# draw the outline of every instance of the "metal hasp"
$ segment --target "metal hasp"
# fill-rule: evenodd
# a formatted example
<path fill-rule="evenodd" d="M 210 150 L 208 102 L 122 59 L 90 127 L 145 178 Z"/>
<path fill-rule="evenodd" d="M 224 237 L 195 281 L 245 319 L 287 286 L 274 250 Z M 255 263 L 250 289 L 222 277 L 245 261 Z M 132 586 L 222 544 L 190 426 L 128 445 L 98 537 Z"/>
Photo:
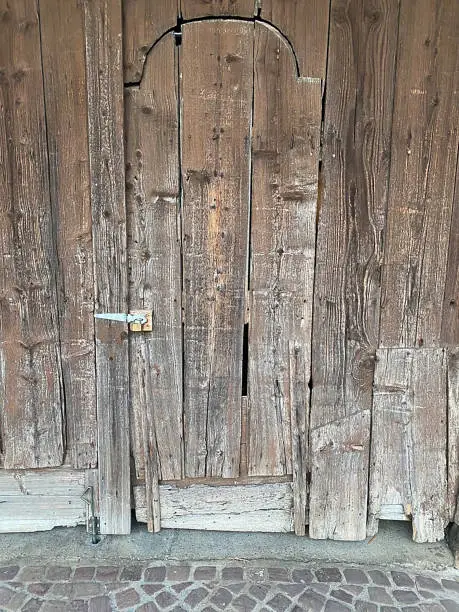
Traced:
<path fill-rule="evenodd" d="M 147 331 L 152 331 L 152 310 L 138 310 L 130 313 L 100 313 L 94 314 L 95 318 L 125 323 L 129 324 L 129 329 L 134 332 Z"/>
<path fill-rule="evenodd" d="M 91 534 L 91 538 L 92 544 L 96 544 L 101 540 L 98 536 L 99 528 L 99 519 L 95 515 L 94 490 L 92 486 L 88 486 L 81 497 L 82 500 L 87 504 L 89 513 L 88 522 L 88 530 Z"/>

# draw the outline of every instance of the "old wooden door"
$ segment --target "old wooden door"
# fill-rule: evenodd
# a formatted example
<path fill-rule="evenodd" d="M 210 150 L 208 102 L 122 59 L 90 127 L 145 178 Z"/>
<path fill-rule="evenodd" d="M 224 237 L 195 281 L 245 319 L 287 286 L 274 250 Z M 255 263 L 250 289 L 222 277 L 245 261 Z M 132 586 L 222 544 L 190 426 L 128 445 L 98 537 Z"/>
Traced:
<path fill-rule="evenodd" d="M 307 486 L 306 479 L 307 416 L 319 142 L 321 114 L 321 79 L 298 79 L 295 55 L 280 32 L 257 20 L 211 19 L 187 22 L 159 39 L 147 56 L 140 81 L 125 87 L 125 120 L 130 310 L 153 308 L 153 331 L 130 335 L 132 435 L 137 483 L 135 490 L 137 516 L 156 531 L 160 526 L 277 531 L 305 531 Z"/>

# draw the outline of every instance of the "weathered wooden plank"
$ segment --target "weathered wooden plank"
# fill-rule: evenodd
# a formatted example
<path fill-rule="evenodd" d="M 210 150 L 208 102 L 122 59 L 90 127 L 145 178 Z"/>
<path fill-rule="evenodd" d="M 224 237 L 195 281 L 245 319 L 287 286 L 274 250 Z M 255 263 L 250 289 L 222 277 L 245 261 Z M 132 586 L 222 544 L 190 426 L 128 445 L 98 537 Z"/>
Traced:
<path fill-rule="evenodd" d="M 257 0 L 261 18 L 268 21 L 281 31 L 291 44 L 297 59 L 300 76 L 304 76 L 320 78 L 325 80 L 326 72 L 328 38 L 329 20 L 329 3 L 322 0 L 271 0 Z"/>
<path fill-rule="evenodd" d="M 182 475 L 183 452 L 182 393 L 181 267 L 179 209 L 178 108 L 177 92 L 178 68 L 178 51 L 171 33 L 155 47 L 149 56 L 140 87 L 125 89 L 126 147 L 129 275 L 130 291 L 130 310 L 154 309 L 153 332 L 142 334 L 131 334 L 130 342 L 131 410 L 134 433 L 133 440 L 137 474 L 141 477 L 144 468 L 150 509 L 152 499 L 149 494 L 157 487 L 157 479 L 180 479 Z"/>
<path fill-rule="evenodd" d="M 459 150 L 456 168 L 456 176 L 454 192 L 453 205 L 449 241 L 446 277 L 443 305 L 441 336 L 440 340 L 442 346 L 450 346 L 455 347 L 459 346 Z"/>
<path fill-rule="evenodd" d="M 255 532 L 291 532 L 293 528 L 293 503 L 292 486 L 289 482 L 272 484 L 255 485 L 221 486 L 195 485 L 185 488 L 178 488 L 171 485 L 160 485 L 161 517 L 161 527 L 168 528 Z M 145 488 L 137 485 L 134 489 L 136 504 L 136 517 L 139 522 L 146 522 L 145 506 Z"/>
<path fill-rule="evenodd" d="M 406 515 L 411 515 L 413 524 L 413 539 L 419 543 L 444 539 L 444 530 L 449 519 L 449 506 L 447 497 L 447 405 L 446 356 L 443 349 L 381 349 L 377 351 L 372 427 L 371 467 L 369 497 L 369 533 L 374 534 L 377 529 L 381 504 L 402 504 Z"/>
<path fill-rule="evenodd" d="M 0 164 L 0 415 L 5 468 L 19 468 L 59 466 L 63 459 L 63 404 L 59 341 L 58 298 L 56 287 L 56 256 L 49 188 L 39 24 L 36 3 L 32 0 L 19 0 L 13 3 L 2 0 L 0 4 Z"/>
<path fill-rule="evenodd" d="M 388 154 L 390 139 L 398 11 L 398 0 L 347 1 L 334 0 L 332 4 L 324 129 L 323 168 L 323 198 L 318 227 L 314 308 L 311 427 L 312 463 L 309 533 L 314 538 L 363 540 L 366 532 L 367 483 L 371 404 L 375 351 L 378 345 L 380 279 L 388 185 Z M 324 449 L 324 439 L 330 445 Z"/>
<path fill-rule="evenodd" d="M 184 19 L 192 19 L 210 16 L 232 16 L 253 18 L 256 11 L 256 0 L 181 0 L 181 13 Z"/>
<path fill-rule="evenodd" d="M 46 108 L 46 119 L 49 155 L 51 199 L 56 226 L 58 267 L 61 354 L 65 395 L 66 435 L 66 461 L 76 469 L 97 465 L 94 321 L 94 293 L 89 166 L 83 8 L 79 1 L 40 0 L 40 20 Z"/>
<path fill-rule="evenodd" d="M 128 292 L 126 250 L 126 222 L 123 143 L 123 93 L 121 56 L 121 0 L 102 0 L 97 3 L 85 0 L 85 28 L 88 99 L 89 148 L 95 276 L 96 305 L 99 312 L 127 312 L 127 296 Z M 129 413 L 128 334 L 121 324 L 98 319 L 95 326 L 96 344 L 98 454 L 100 497 L 100 521 L 101 533 L 130 533 L 130 476 Z"/>
<path fill-rule="evenodd" d="M 450 350 L 448 354 L 448 417 L 447 421 L 448 425 L 448 440 L 447 444 L 448 452 L 448 490 L 449 520 L 459 524 L 459 506 L 458 502 L 459 490 L 459 347 Z"/>
<path fill-rule="evenodd" d="M 289 48 L 275 30 L 263 24 L 255 23 L 255 65 L 253 143 L 253 172 L 249 290 L 250 296 L 248 397 L 249 430 L 248 449 L 248 474 L 253 475 L 298 474 L 303 472 L 305 458 L 298 455 L 308 451 L 303 431 L 309 402 L 310 346 L 319 148 L 321 113 L 321 79 L 297 81 L 293 56 Z M 295 460 L 299 462 L 292 468 L 291 409 L 296 411 Z M 292 351 L 302 363 L 300 369 L 290 368 Z"/>
<path fill-rule="evenodd" d="M 392 139 L 390 188 L 384 270 L 382 281 L 381 346 L 414 346 L 435 347 L 440 345 L 443 302 L 447 269 L 448 247 L 459 136 L 459 63 L 457 51 L 457 33 L 459 29 L 459 3 L 453 0 L 432 1 L 428 0 L 404 0 L 401 4 L 399 45 Z"/>
<path fill-rule="evenodd" d="M 237 21 L 208 21 L 186 24 L 183 28 L 183 42 L 181 47 L 182 101 L 183 271 L 184 309 L 184 410 L 185 476 L 218 476 L 231 477 L 239 474 L 242 359 L 247 256 L 249 182 L 249 149 L 252 100 L 253 54 L 253 25 Z"/>
<path fill-rule="evenodd" d="M 168 30 L 176 25 L 179 12 L 179 0 L 123 0 L 123 49 L 124 83 L 138 82 L 141 80 L 145 58 L 152 45 Z"/>
<path fill-rule="evenodd" d="M 0 533 L 17 532 L 27 532 L 48 530 L 58 526 L 73 526 L 86 523 L 86 504 L 80 499 L 85 489 L 87 473 L 93 471 L 75 470 L 63 467 L 59 469 L 25 471 L 12 471 L 4 470 L 0 471 Z"/>

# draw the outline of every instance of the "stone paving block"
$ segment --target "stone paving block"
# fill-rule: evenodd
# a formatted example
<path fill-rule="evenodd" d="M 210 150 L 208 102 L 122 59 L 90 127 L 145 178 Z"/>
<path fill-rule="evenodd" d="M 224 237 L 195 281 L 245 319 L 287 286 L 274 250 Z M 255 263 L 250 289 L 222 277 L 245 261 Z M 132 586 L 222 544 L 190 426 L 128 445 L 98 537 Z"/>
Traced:
<path fill-rule="evenodd" d="M 179 582 L 181 583 L 173 584 L 172 583 L 171 587 L 175 592 L 180 593 L 190 587 L 193 583 L 194 582 Z"/>
<path fill-rule="evenodd" d="M 442 580 L 442 584 L 444 588 L 453 591 L 457 593 L 459 593 L 459 582 L 453 580 L 443 579 Z"/>
<path fill-rule="evenodd" d="M 243 582 L 239 583 L 229 584 L 225 585 L 227 589 L 229 589 L 233 594 L 237 594 L 239 593 L 245 588 L 246 584 Z"/>
<path fill-rule="evenodd" d="M 354 605 L 356 612 L 377 612 L 379 607 L 375 604 L 370 602 L 362 601 L 358 600 L 360 601 L 356 601 Z"/>
<path fill-rule="evenodd" d="M 124 567 L 121 573 L 120 580 L 123 581 L 137 581 L 141 580 L 143 572 L 142 566 L 136 565 L 130 565 Z"/>
<path fill-rule="evenodd" d="M 88 602 L 83 600 L 74 600 L 69 603 L 66 604 L 65 608 L 65 612 L 88 612 Z"/>
<path fill-rule="evenodd" d="M 0 582 L 13 580 L 17 575 L 19 572 L 19 566 L 11 565 L 12 566 L 8 566 L 0 567 Z"/>
<path fill-rule="evenodd" d="M 417 607 L 423 612 L 445 612 L 445 609 L 441 604 L 437 603 L 422 603 Z"/>
<path fill-rule="evenodd" d="M 279 593 L 272 598 L 273 599 L 268 600 L 267 604 L 276 612 L 285 612 L 292 603 L 291 599 Z"/>
<path fill-rule="evenodd" d="M 400 612 L 400 608 L 399 607 L 389 606 L 381 606 L 380 608 L 380 612 Z"/>
<path fill-rule="evenodd" d="M 293 581 L 302 583 L 307 584 L 311 583 L 314 579 L 314 576 L 311 570 L 307 569 L 301 569 L 299 570 L 293 570 L 292 575 Z"/>
<path fill-rule="evenodd" d="M 325 612 L 346 612 L 352 609 L 348 606 L 343 604 L 332 600 L 328 600 L 325 606 L 324 611 Z"/>
<path fill-rule="evenodd" d="M 155 598 L 155 601 L 160 608 L 164 608 L 169 607 L 176 603 L 178 599 L 176 595 L 166 590 L 162 590 Z"/>
<path fill-rule="evenodd" d="M 380 604 L 392 604 L 393 601 L 390 595 L 384 588 L 380 587 L 368 587 L 368 591 L 369 599 L 373 602 Z"/>
<path fill-rule="evenodd" d="M 415 581 L 418 589 L 423 589 L 433 591 L 441 590 L 442 586 L 440 582 L 431 577 L 427 576 L 419 576 L 419 575 L 415 577 Z"/>
<path fill-rule="evenodd" d="M 137 591 L 133 588 L 129 588 L 116 594 L 116 602 L 119 609 L 124 609 L 132 607 L 140 602 L 140 597 Z"/>
<path fill-rule="evenodd" d="M 136 608 L 136 612 L 161 612 L 160 608 L 153 602 L 148 602 Z"/>
<path fill-rule="evenodd" d="M 419 602 L 419 598 L 415 592 L 411 590 L 398 590 L 396 589 L 391 592 L 393 596 L 399 603 L 412 604 Z"/>
<path fill-rule="evenodd" d="M 146 583 L 148 584 L 143 584 L 141 588 L 148 595 L 153 595 L 157 593 L 163 589 L 165 585 L 161 583 L 155 584 L 154 583 L 150 584 Z"/>
<path fill-rule="evenodd" d="M 145 570 L 144 576 L 144 580 L 150 582 L 158 583 L 164 581 L 166 577 L 166 566 L 157 566 L 155 567 L 150 567 Z"/>
<path fill-rule="evenodd" d="M 443 606 L 446 611 L 447 612 L 459 612 L 459 603 L 456 602 L 450 599 L 442 599 L 440 602 Z"/>
<path fill-rule="evenodd" d="M 342 582 L 342 576 L 341 571 L 337 568 L 322 568 L 315 571 L 316 578 L 320 582 L 328 582 L 326 583 L 335 582 Z"/>
<path fill-rule="evenodd" d="M 216 566 L 200 566 L 195 569 L 194 574 L 194 580 L 213 580 L 216 576 Z"/>
<path fill-rule="evenodd" d="M 292 598 L 296 596 L 303 591 L 305 587 L 304 584 L 298 583 L 293 583 L 289 584 L 288 583 L 284 584 L 280 584 L 278 585 L 280 589 Z"/>
<path fill-rule="evenodd" d="M 185 603 L 191 607 L 196 606 L 202 602 L 208 595 L 208 590 L 202 586 L 192 590 L 185 599 Z"/>
<path fill-rule="evenodd" d="M 250 586 L 249 590 L 249 594 L 254 597 L 261 602 L 265 599 L 270 590 L 270 585 L 262 583 L 257 583 Z"/>
<path fill-rule="evenodd" d="M 216 606 L 221 609 L 225 609 L 229 605 L 233 598 L 232 593 L 224 587 L 220 587 L 210 598 L 210 601 Z"/>
<path fill-rule="evenodd" d="M 43 601 L 43 600 L 37 598 L 33 598 L 26 602 L 26 603 L 22 608 L 21 612 L 36 612 L 41 608 Z"/>
<path fill-rule="evenodd" d="M 101 566 L 96 568 L 96 574 L 95 579 L 105 582 L 114 582 L 118 579 L 119 571 L 120 573 L 120 568 L 112 566 Z"/>
<path fill-rule="evenodd" d="M 244 572 L 242 567 L 224 567 L 222 570 L 222 579 L 232 581 L 237 580 L 235 581 L 243 580 Z"/>
<path fill-rule="evenodd" d="M 65 608 L 65 606 L 62 601 L 56 600 L 46 600 L 42 605 L 40 609 L 40 612 L 64 612 Z"/>
<path fill-rule="evenodd" d="M 330 596 L 335 598 L 346 603 L 352 603 L 354 596 L 350 593 L 347 592 L 340 588 L 341 589 L 335 589 L 331 590 L 330 595 Z"/>
<path fill-rule="evenodd" d="M 343 573 L 347 582 L 347 583 L 357 585 L 364 584 L 368 584 L 369 580 L 365 572 L 359 569 L 354 568 L 343 569 Z"/>
<path fill-rule="evenodd" d="M 44 566 L 29 566 L 21 569 L 17 579 L 23 582 L 39 582 L 43 580 L 44 574 Z"/>
<path fill-rule="evenodd" d="M 433 593 L 426 591 L 422 590 L 418 590 L 418 594 L 424 599 L 431 599 L 435 598 L 435 595 Z"/>
<path fill-rule="evenodd" d="M 190 573 L 190 566 L 186 565 L 176 565 L 174 566 L 168 566 L 166 570 L 166 577 L 168 581 L 178 581 L 182 582 L 188 580 Z"/>
<path fill-rule="evenodd" d="M 77 581 L 81 580 L 85 581 L 86 580 L 90 580 L 94 577 L 95 571 L 95 567 L 86 566 L 82 566 L 76 568 L 73 575 L 72 580 Z"/>
<path fill-rule="evenodd" d="M 53 581 L 64 581 L 69 579 L 72 573 L 72 568 L 65 566 L 49 566 L 46 570 L 46 575 L 45 573 L 47 579 Z"/>
<path fill-rule="evenodd" d="M 391 572 L 392 578 L 393 580 L 396 585 L 400 587 L 413 587 L 415 586 L 414 581 L 409 575 L 404 572 L 398 571 L 393 571 Z"/>
<path fill-rule="evenodd" d="M 303 608 L 309 612 L 320 612 L 325 604 L 326 598 L 322 595 L 311 590 L 312 589 L 308 589 L 299 597 L 298 602 Z"/>
<path fill-rule="evenodd" d="M 352 595 L 357 596 L 361 594 L 364 588 L 364 586 L 343 584 L 341 588 L 347 592 L 347 593 L 351 593 Z"/>
<path fill-rule="evenodd" d="M 272 582 L 286 582 L 290 581 L 290 575 L 289 571 L 285 568 L 279 567 L 275 568 L 271 567 L 267 569 L 268 573 L 268 580 Z"/>
<path fill-rule="evenodd" d="M 375 584 L 379 586 L 392 586 L 391 582 L 385 573 L 379 570 L 370 570 L 367 572 L 369 576 L 374 583 Z"/>
<path fill-rule="evenodd" d="M 9 601 L 4 608 L 9 612 L 16 612 L 21 610 L 22 606 L 28 597 L 28 594 L 21 592 L 16 592 Z"/>
<path fill-rule="evenodd" d="M 42 596 L 46 594 L 50 588 L 51 587 L 51 583 L 43 583 L 39 582 L 37 583 L 30 583 L 27 588 L 28 592 L 35 595 Z"/>
<path fill-rule="evenodd" d="M 0 605 L 6 605 L 10 600 L 14 594 L 14 590 L 7 588 L 9 587 L 4 587 L 0 586 Z"/>
<path fill-rule="evenodd" d="M 330 591 L 331 585 L 328 583 L 312 583 L 310 586 L 311 589 L 323 595 L 328 595 L 329 591 Z"/>
<path fill-rule="evenodd" d="M 256 608 L 257 602 L 252 598 L 248 596 L 243 594 L 238 596 L 237 598 L 233 600 L 232 605 L 234 609 L 239 612 L 250 612 Z"/>

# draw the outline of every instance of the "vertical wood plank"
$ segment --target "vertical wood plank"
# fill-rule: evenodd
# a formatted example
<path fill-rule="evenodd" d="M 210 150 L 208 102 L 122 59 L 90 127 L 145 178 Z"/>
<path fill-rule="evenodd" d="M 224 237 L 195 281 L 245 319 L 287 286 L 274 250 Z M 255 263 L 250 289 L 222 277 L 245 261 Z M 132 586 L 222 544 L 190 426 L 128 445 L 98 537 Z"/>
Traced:
<path fill-rule="evenodd" d="M 48 177 L 48 165 L 39 25 L 36 2 L 32 0 L 19 0 L 13 3 L 2 0 L 0 4 L 0 280 L 0 416 L 5 469 L 60 466 L 64 452 L 62 378 L 61 374 L 56 282 L 56 256 Z"/>
<path fill-rule="evenodd" d="M 256 11 L 256 0 L 181 0 L 181 12 L 184 19 L 192 19 L 210 16 L 234 16 L 252 18 Z"/>
<path fill-rule="evenodd" d="M 310 343 L 311 327 L 319 148 L 321 113 L 321 79 L 297 80 L 294 58 L 289 48 L 275 30 L 262 24 L 255 23 L 255 67 L 253 145 L 253 173 L 251 235 L 249 344 L 248 400 L 249 412 L 248 467 L 250 475 L 276 475 L 297 473 L 305 457 L 299 458 L 299 450 L 306 451 L 306 441 L 302 439 L 295 442 L 297 466 L 292 466 L 291 410 L 308 411 L 309 391 L 307 386 L 310 370 Z M 300 437 L 307 415 L 298 414 L 293 426 Z M 291 351 L 293 346 L 302 368 L 293 367 Z"/>
<path fill-rule="evenodd" d="M 297 57 L 300 76 L 307 76 L 325 79 L 326 73 L 329 20 L 329 2 L 322 0 L 257 0 L 261 18 L 268 21 L 278 28 L 291 44 Z"/>
<path fill-rule="evenodd" d="M 371 469 L 369 509 L 369 533 L 376 533 L 380 510 L 383 504 L 395 504 L 403 506 L 406 515 L 411 515 L 413 524 L 413 539 L 418 542 L 429 542 L 443 539 L 445 527 L 449 519 L 449 506 L 447 498 L 447 406 L 446 355 L 443 349 L 379 349 L 376 362 L 372 430 Z"/>
<path fill-rule="evenodd" d="M 65 392 L 67 443 L 66 462 L 74 468 L 95 467 L 97 462 L 95 366 L 94 321 L 94 293 L 88 139 L 83 6 L 79 1 L 40 0 L 40 14 L 49 154 L 51 199 L 57 234 L 57 248 L 60 300 L 60 334 Z"/>
<path fill-rule="evenodd" d="M 98 312 L 126 312 L 128 291 L 126 249 L 126 225 L 123 138 L 123 107 L 121 11 L 120 0 L 85 0 L 85 32 L 89 125 L 89 149 L 93 230 L 96 307 Z M 98 319 L 96 325 L 96 358 L 100 521 L 101 533 L 121 534 L 130 532 L 130 458 L 128 401 L 129 395 L 128 348 L 127 331 L 122 325 Z"/>
<path fill-rule="evenodd" d="M 448 433 L 448 488 L 449 520 L 459 524 L 459 506 L 458 502 L 459 490 L 459 347 L 456 347 L 448 352 L 448 379 L 447 383 L 448 387 Z"/>
<path fill-rule="evenodd" d="M 184 410 L 185 472 L 187 477 L 210 476 L 234 477 L 239 474 L 243 332 L 245 309 L 245 279 L 247 267 L 250 131 L 252 99 L 253 51 L 253 24 L 234 21 L 187 23 L 183 29 L 183 42 L 181 48 L 182 99 L 183 269 L 184 311 Z"/>
<path fill-rule="evenodd" d="M 179 12 L 179 0 L 122 0 L 123 16 L 123 48 L 124 82 L 128 83 L 139 82 L 142 76 L 145 59 L 150 48 L 166 31 L 176 25 Z"/>
<path fill-rule="evenodd" d="M 389 172 L 388 168 L 398 13 L 398 0 L 332 0 L 324 131 L 323 168 L 323 198 L 318 227 L 314 308 L 311 428 L 310 434 L 312 463 L 309 532 L 312 538 L 360 540 L 365 538 L 370 434 L 370 416 L 375 353 L 379 336 L 379 296 Z"/>
<path fill-rule="evenodd" d="M 459 4 L 454 0 L 415 0 L 403 0 L 401 4 L 400 30 L 392 144 L 390 189 L 384 271 L 382 282 L 381 347 L 412 346 L 437 347 L 440 343 L 443 300 L 446 280 L 448 247 L 459 136 L 459 61 L 457 51 L 457 33 L 459 29 Z"/>
<path fill-rule="evenodd" d="M 171 33 L 159 43 L 149 55 L 140 87 L 125 89 L 126 111 L 126 151 L 130 309 L 153 309 L 153 332 L 143 334 L 130 334 L 131 406 L 134 430 L 139 432 L 132 438 L 140 443 L 133 448 L 138 476 L 144 466 L 147 495 L 147 510 L 152 508 L 151 492 L 158 486 L 158 479 L 171 480 L 182 478 L 183 449 L 182 394 L 181 256 L 180 247 L 178 129 L 178 51 Z M 159 527 L 159 521 L 152 521 L 152 529 Z"/>

